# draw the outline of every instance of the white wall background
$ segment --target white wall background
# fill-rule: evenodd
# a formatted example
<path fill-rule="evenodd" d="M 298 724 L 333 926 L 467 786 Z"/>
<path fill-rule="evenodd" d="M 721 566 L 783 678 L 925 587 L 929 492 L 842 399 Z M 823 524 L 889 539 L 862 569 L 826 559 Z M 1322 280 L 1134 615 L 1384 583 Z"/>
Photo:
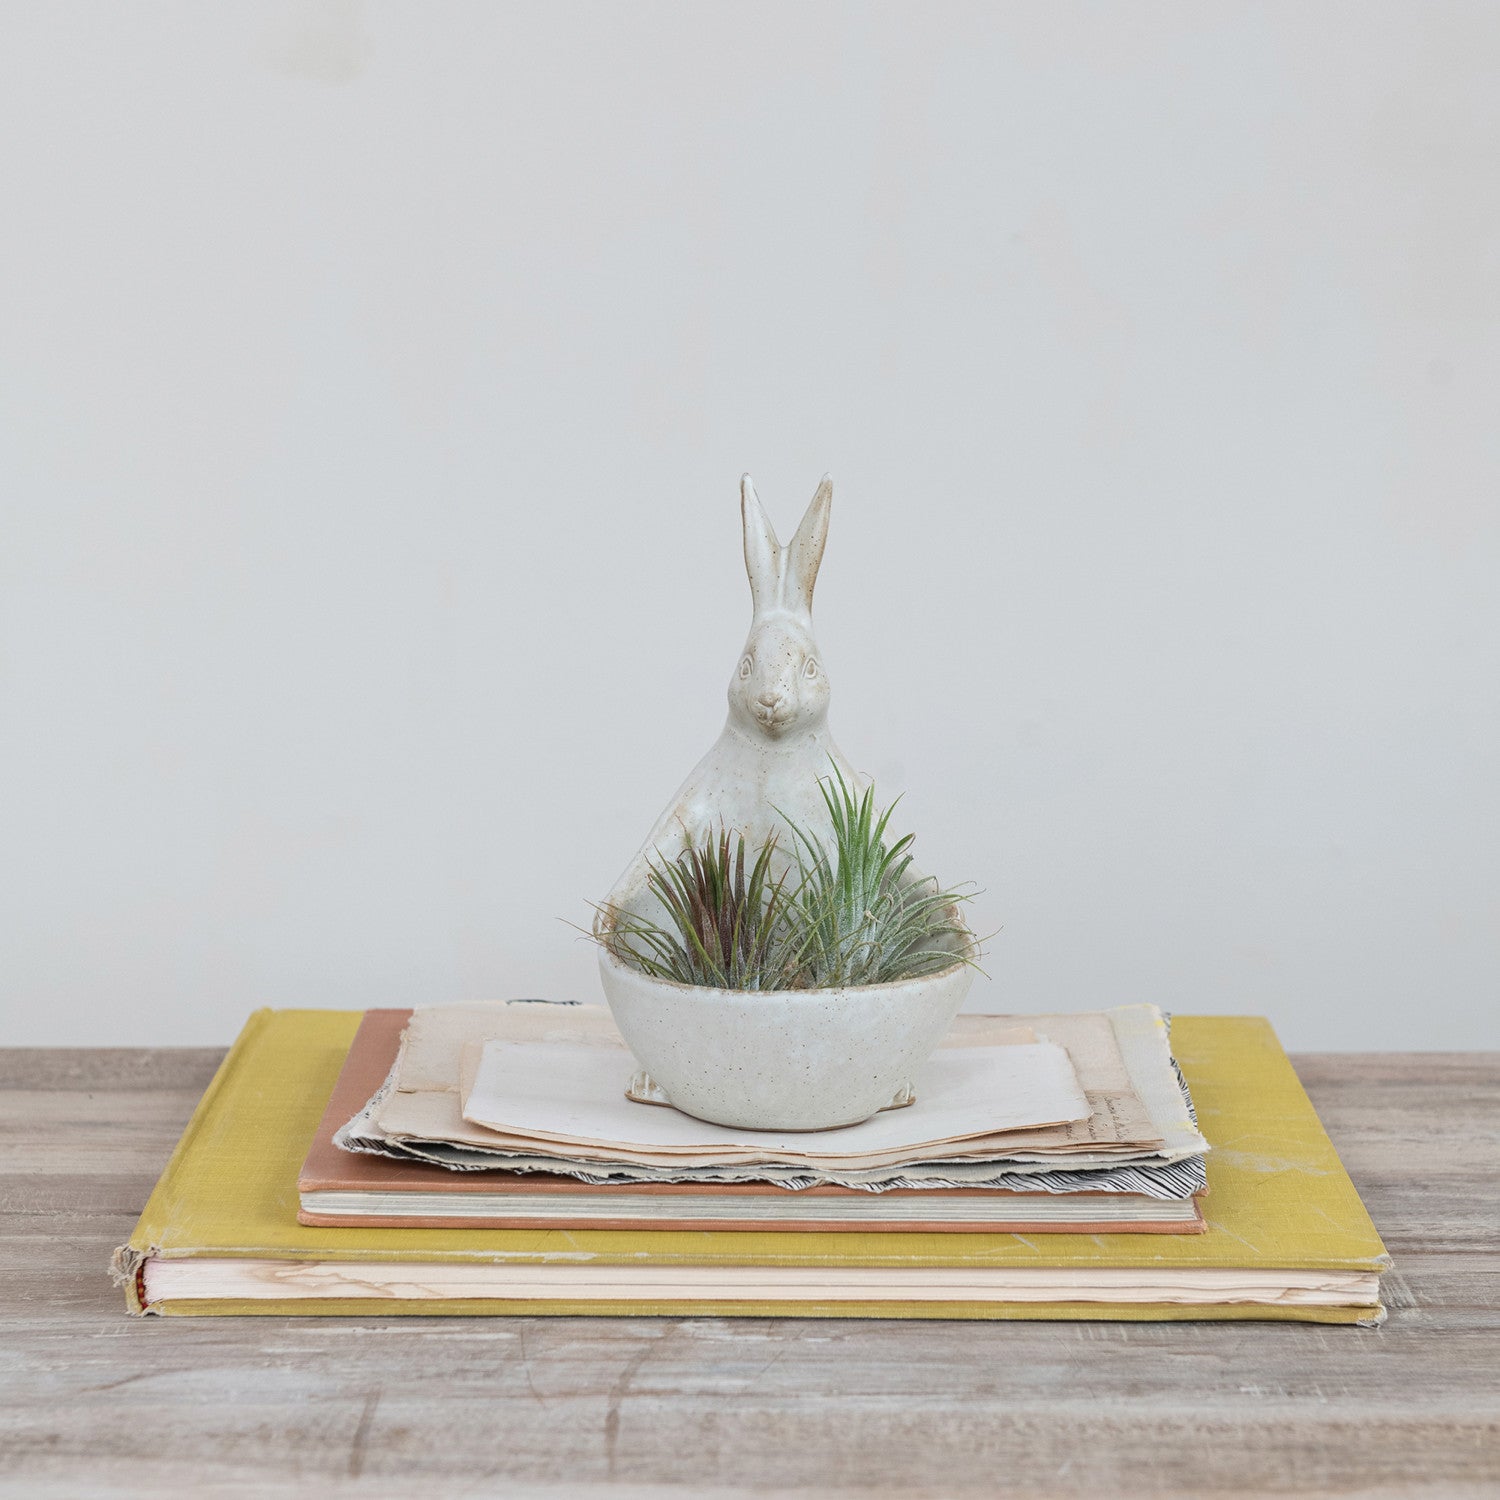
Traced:
<path fill-rule="evenodd" d="M 0 10 L 0 858 L 0 1003 L 7 1042 L 223 1043 L 254 1005 L 361 1007 L 519 994 L 598 997 L 592 953 L 559 919 L 583 920 L 718 727 L 749 610 L 738 550 L 736 479 L 747 467 L 785 532 L 827 468 L 837 480 L 833 531 L 817 604 L 840 742 L 904 806 L 930 869 L 984 886 L 976 921 L 998 932 L 974 1006 L 1028 1011 L 1150 999 L 1181 1010 L 1267 1013 L 1295 1048 L 1500 1046 L 1500 89 L 1500 6 L 1449 3 L 1004 5 L 35 4 Z"/>

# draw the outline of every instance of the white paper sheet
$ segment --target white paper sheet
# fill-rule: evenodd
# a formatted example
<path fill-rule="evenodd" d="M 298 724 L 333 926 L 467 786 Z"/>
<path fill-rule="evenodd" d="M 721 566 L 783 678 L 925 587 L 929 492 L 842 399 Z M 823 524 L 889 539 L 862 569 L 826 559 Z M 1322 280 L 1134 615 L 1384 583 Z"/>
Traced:
<path fill-rule="evenodd" d="M 1091 1112 L 1065 1049 L 1049 1042 L 1005 1046 L 940 1049 L 916 1076 L 917 1102 L 909 1108 L 882 1113 L 861 1124 L 834 1131 L 765 1131 L 736 1129 L 702 1122 L 670 1108 L 647 1108 L 627 1100 L 622 1092 L 631 1072 L 614 1050 L 576 1043 L 491 1041 L 484 1045 L 472 1085 L 462 1102 L 464 1119 L 488 1129 L 557 1146 L 598 1146 L 659 1152 L 723 1153 L 729 1161 L 747 1156 L 826 1161 L 926 1148 L 1009 1130 L 1085 1119 Z"/>

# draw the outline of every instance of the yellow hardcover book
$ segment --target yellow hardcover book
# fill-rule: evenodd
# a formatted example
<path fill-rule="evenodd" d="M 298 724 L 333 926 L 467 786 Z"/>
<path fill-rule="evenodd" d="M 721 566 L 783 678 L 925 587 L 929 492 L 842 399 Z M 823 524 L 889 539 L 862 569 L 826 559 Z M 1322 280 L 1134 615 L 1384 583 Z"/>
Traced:
<path fill-rule="evenodd" d="M 1378 1274 L 1390 1264 L 1382 1244 L 1270 1025 L 1258 1017 L 1176 1017 L 1172 1041 L 1210 1144 L 1206 1234 L 1198 1235 L 970 1234 L 438 1229 L 312 1227 L 298 1224 L 298 1171 L 362 1015 L 356 1012 L 262 1010 L 251 1018 L 210 1085 L 114 1267 L 132 1312 L 158 1314 L 623 1314 L 1142 1320 L 1252 1318 L 1351 1323 L 1379 1322 Z"/>

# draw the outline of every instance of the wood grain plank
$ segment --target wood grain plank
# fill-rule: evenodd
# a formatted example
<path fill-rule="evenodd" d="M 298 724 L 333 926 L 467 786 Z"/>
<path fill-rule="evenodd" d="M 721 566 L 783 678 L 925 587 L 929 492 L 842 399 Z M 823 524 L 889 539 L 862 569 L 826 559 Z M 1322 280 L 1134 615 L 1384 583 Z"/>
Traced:
<path fill-rule="evenodd" d="M 0 1055 L 0 1078 L 27 1098 L 0 1098 L 0 1494 L 350 1493 L 354 1494 L 719 1495 L 1089 1495 L 1375 1494 L 1462 1497 L 1500 1489 L 1500 1251 L 1493 1177 L 1500 1126 L 1500 1058 L 1456 1055 L 1297 1058 L 1300 1073 L 1399 1263 L 1390 1283 L 1391 1319 L 1381 1330 L 1262 1324 L 904 1324 L 692 1319 L 243 1319 L 126 1321 L 103 1269 L 109 1249 L 126 1236 L 219 1054 L 173 1051 Z"/>
<path fill-rule="evenodd" d="M 59 1091 L 82 1094 L 97 1088 L 124 1091 L 191 1090 L 201 1094 L 225 1056 L 228 1048 L 0 1048 L 0 1090 Z"/>
<path fill-rule="evenodd" d="M 200 1325 L 150 1324 L 148 1362 L 122 1373 L 112 1342 L 81 1348 L 75 1330 L 32 1351 L 30 1396 L 4 1446 L 14 1462 L 69 1457 L 81 1464 L 100 1450 L 144 1476 L 191 1454 L 205 1478 L 231 1475 L 254 1463 L 304 1478 L 339 1474 L 348 1461 L 366 1402 L 378 1401 L 380 1420 L 363 1435 L 363 1464 L 389 1474 L 461 1477 L 479 1471 L 534 1482 L 626 1480 L 657 1484 L 725 1484 L 752 1472 L 777 1487 L 838 1480 L 870 1493 L 939 1481 L 946 1492 L 988 1491 L 997 1472 L 1024 1477 L 1050 1492 L 1126 1494 L 1146 1474 L 1155 1488 L 1214 1494 L 1254 1480 L 1267 1488 L 1326 1487 L 1364 1475 L 1388 1483 L 1476 1484 L 1493 1479 L 1494 1415 L 1475 1408 L 1463 1383 L 1493 1348 L 1459 1341 L 1455 1379 L 1432 1391 L 1416 1383 L 1443 1365 L 1437 1341 L 1416 1369 L 1380 1335 L 1265 1327 L 1228 1341 L 1211 1327 L 1099 1337 L 1062 1324 L 1038 1336 L 1030 1325 L 928 1326 L 895 1346 L 871 1325 L 716 1324 L 697 1320 L 611 1324 L 533 1320 L 454 1338 L 444 1329 L 350 1325 L 251 1337 L 247 1348 L 230 1348 Z M 268 1429 L 276 1431 L 275 1455 L 263 1452 Z"/>

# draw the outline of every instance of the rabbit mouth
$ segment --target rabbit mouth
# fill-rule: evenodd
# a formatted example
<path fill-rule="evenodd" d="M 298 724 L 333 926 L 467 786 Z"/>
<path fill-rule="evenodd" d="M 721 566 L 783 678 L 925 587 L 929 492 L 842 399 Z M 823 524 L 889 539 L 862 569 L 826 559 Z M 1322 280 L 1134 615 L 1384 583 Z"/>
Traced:
<path fill-rule="evenodd" d="M 762 708 L 756 711 L 756 719 L 764 728 L 774 731 L 784 728 L 794 716 L 789 712 L 779 712 Z"/>

